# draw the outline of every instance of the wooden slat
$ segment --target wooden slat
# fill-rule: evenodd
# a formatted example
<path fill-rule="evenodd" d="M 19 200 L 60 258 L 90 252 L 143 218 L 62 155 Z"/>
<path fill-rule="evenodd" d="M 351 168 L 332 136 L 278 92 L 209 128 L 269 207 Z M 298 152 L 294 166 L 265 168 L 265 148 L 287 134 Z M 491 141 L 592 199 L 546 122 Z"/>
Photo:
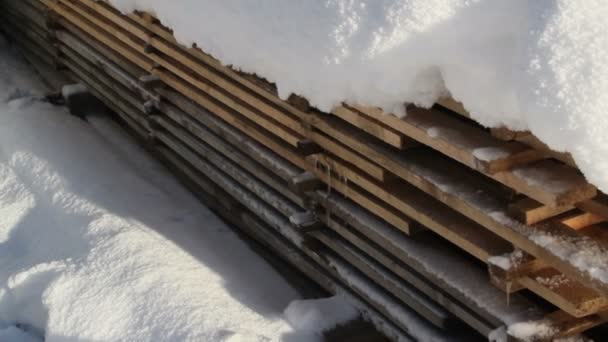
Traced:
<path fill-rule="evenodd" d="M 532 199 L 526 197 L 510 204 L 508 210 L 510 215 L 525 224 L 531 225 L 574 209 L 575 208 L 571 206 L 553 207 L 542 204 Z"/>
<path fill-rule="evenodd" d="M 572 280 L 553 268 L 547 266 L 543 262 L 520 251 L 516 251 L 499 257 L 491 258 L 488 266 L 491 282 L 508 294 L 527 288 L 569 314 L 576 317 L 583 317 L 607 310 L 608 299 L 580 283 Z M 508 265 L 507 269 L 503 268 Z"/>
<path fill-rule="evenodd" d="M 267 117 L 249 107 L 243 105 L 227 94 L 223 93 L 205 80 L 197 77 L 192 73 L 184 69 L 180 62 L 169 58 L 164 58 L 155 54 L 146 53 L 146 42 L 139 39 L 127 32 L 122 28 L 113 23 L 106 18 L 102 18 L 94 12 L 100 6 L 84 7 L 82 6 L 92 3 L 86 1 L 75 3 L 68 0 L 60 0 L 61 3 L 99 28 L 116 38 L 141 55 L 147 56 L 155 64 L 146 66 L 146 69 L 157 75 L 163 79 L 161 72 L 156 66 L 160 65 L 197 88 L 222 102 L 222 103 L 244 115 L 258 124 L 284 140 L 296 148 L 303 139 L 301 135 L 287 127 L 284 126 L 273 118 Z M 294 125 L 298 125 L 297 121 Z"/>
<path fill-rule="evenodd" d="M 604 194 L 600 194 L 594 199 L 582 202 L 576 204 L 576 207 L 584 211 L 589 212 L 608 219 L 608 196 Z"/>
<path fill-rule="evenodd" d="M 192 57 L 160 39 L 137 27 L 132 21 L 101 3 L 89 0 L 83 0 L 82 4 L 107 18 L 117 25 L 140 39 L 164 54 L 166 57 L 149 54 L 150 58 L 160 65 L 186 80 L 193 85 L 195 85 L 235 110 L 245 115 L 256 115 L 262 113 L 278 122 L 282 125 L 295 131 L 301 130 L 301 126 L 297 117 L 280 110 L 245 91 L 238 86 L 202 65 Z M 143 45 L 139 51 L 145 52 Z M 184 68 L 194 72 L 183 71 Z M 202 82 L 204 78 L 208 83 Z M 180 69 L 178 64 L 184 67 Z"/>
<path fill-rule="evenodd" d="M 306 161 L 293 150 L 276 140 L 255 123 L 241 116 L 209 98 L 192 87 L 166 72 L 158 71 L 159 76 L 172 88 L 198 104 L 231 125 L 277 153 L 295 165 L 303 169 L 306 167 Z"/>
<path fill-rule="evenodd" d="M 321 231 L 311 234 L 318 239 L 359 270 L 377 284 L 389 292 L 430 322 L 440 328 L 448 329 L 454 318 L 442 308 L 405 282 L 396 276 L 384 267 L 355 249 L 353 246 L 347 243 L 334 233 L 326 231 Z"/>
<path fill-rule="evenodd" d="M 573 281 L 554 269 L 550 268 L 543 268 L 519 279 L 518 282 L 530 290 L 558 307 L 574 317 L 585 317 L 600 312 L 608 310 L 608 298 L 600 295 L 596 292 L 580 283 Z"/>
<path fill-rule="evenodd" d="M 323 182 L 331 186 L 331 188 L 341 193 L 349 198 L 356 203 L 382 218 L 400 230 L 408 234 L 409 234 L 412 222 L 410 218 L 397 210 L 368 194 L 367 194 L 354 184 L 347 184 L 337 177 L 328 173 L 327 171 L 316 167 L 312 168 L 312 170 Z"/>
<path fill-rule="evenodd" d="M 421 191 L 402 181 L 396 180 L 382 184 L 372 179 L 363 173 L 357 171 L 346 163 L 334 157 L 326 156 L 314 156 L 309 158 L 313 165 L 319 163 L 327 166 L 341 178 L 346 178 L 350 187 L 353 183 L 366 190 L 405 214 L 468 252 L 485 263 L 490 256 L 507 251 L 511 248 L 510 244 L 450 209 Z M 350 194 L 347 187 L 346 192 L 340 191 L 350 198 Z"/>
<path fill-rule="evenodd" d="M 383 181 L 388 179 L 387 171 L 380 166 L 366 159 L 366 158 L 347 147 L 325 135 L 319 132 L 311 132 L 310 137 L 323 148 L 335 155 L 339 155 L 344 159 L 355 165 L 369 175 L 379 180 Z"/>
<path fill-rule="evenodd" d="M 543 158 L 543 154 L 517 142 L 504 142 L 494 138 L 490 134 L 439 111 L 413 108 L 408 111 L 408 115 L 401 119 L 384 114 L 373 108 L 361 108 L 361 110 L 385 121 L 406 135 L 470 167 L 485 173 L 494 179 L 542 203 L 553 206 L 568 205 L 595 197 L 597 189 L 588 183 L 575 169 L 549 161 L 539 161 L 532 164 L 527 164 Z"/>
<path fill-rule="evenodd" d="M 388 126 L 384 125 L 379 121 L 362 114 L 355 109 L 346 105 L 344 105 L 334 109 L 332 113 L 342 119 L 387 143 L 395 147 L 400 148 L 404 147 L 404 141 L 406 138 L 399 132 Z"/>
<path fill-rule="evenodd" d="M 599 223 L 607 221 L 604 217 L 592 213 L 582 212 L 578 210 L 575 210 L 572 212 L 564 214 L 557 218 L 558 221 L 567 226 L 575 230 L 580 230 Z"/>
<path fill-rule="evenodd" d="M 575 241 L 581 239 L 568 227 L 555 223 L 532 228 L 510 219 L 507 214 L 507 204 L 487 190 L 487 186 L 481 183 L 479 178 L 471 177 L 470 172 L 461 166 L 424 148 L 414 148 L 398 153 L 368 140 L 365 144 L 358 145 L 357 149 L 363 154 L 413 185 L 434 197 L 445 204 L 485 227 L 526 252 L 544 260 L 569 276 L 582 282 L 589 281 L 603 291 L 608 291 L 608 285 L 594 277 L 569 260 L 565 260 L 558 255 L 535 242 L 530 238 L 540 232 L 556 236 L 562 236 L 564 244 L 570 248 L 574 248 Z M 605 250 L 608 246 L 608 241 L 586 241 L 587 245 L 596 243 L 599 250 Z M 359 137 L 356 132 L 351 130 L 351 139 L 365 141 L 364 137 Z"/>

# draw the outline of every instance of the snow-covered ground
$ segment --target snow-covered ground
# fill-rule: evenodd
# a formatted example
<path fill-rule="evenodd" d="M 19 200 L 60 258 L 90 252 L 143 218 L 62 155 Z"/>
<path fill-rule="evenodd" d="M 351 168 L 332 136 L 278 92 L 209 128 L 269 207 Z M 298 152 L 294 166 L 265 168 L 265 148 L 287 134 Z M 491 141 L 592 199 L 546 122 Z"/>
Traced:
<path fill-rule="evenodd" d="M 319 337 L 319 312 L 326 312 L 327 301 L 316 303 L 297 301 L 285 312 L 290 302 L 301 299 L 296 291 L 213 214 L 202 206 L 159 165 L 141 150 L 110 121 L 100 116 L 90 115 L 88 123 L 68 115 L 64 108 L 55 107 L 37 99 L 42 89 L 32 72 L 10 50 L 0 36 L 0 341 L 259 341 L 313 341 Z M 340 319 L 350 319 L 357 313 L 337 298 L 329 300 Z"/>
<path fill-rule="evenodd" d="M 570 152 L 590 182 L 608 192 L 608 76 L 608 0 L 335 0 L 313 1 L 289 0 L 110 0 L 114 5 L 127 12 L 137 9 L 154 11 L 164 23 L 174 29 L 178 39 L 185 43 L 193 42 L 225 63 L 265 77 L 277 83 L 281 97 L 293 92 L 304 96 L 321 109 L 328 111 L 343 101 L 381 107 L 397 114 L 403 114 L 405 101 L 429 107 L 440 97 L 449 94 L 461 101 L 477 120 L 488 126 L 506 125 L 512 129 L 530 130 L 555 150 Z"/>

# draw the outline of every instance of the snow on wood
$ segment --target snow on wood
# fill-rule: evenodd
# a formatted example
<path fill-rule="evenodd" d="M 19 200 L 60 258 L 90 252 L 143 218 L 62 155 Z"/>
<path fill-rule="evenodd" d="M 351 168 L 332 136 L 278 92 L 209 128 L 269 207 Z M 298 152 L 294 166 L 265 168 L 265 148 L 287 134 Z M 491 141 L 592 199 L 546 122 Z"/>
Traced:
<path fill-rule="evenodd" d="M 287 99 L 292 92 L 304 96 L 315 106 L 328 112 L 343 102 L 380 107 L 389 112 L 403 115 L 405 102 L 429 107 L 446 94 L 462 102 L 473 118 L 485 125 L 496 127 L 506 126 L 514 130 L 529 130 L 555 150 L 570 152 L 589 180 L 603 190 L 608 191 L 608 162 L 602 159 L 608 154 L 606 135 L 608 124 L 603 118 L 607 107 L 608 81 L 602 76 L 608 72 L 608 42 L 606 18 L 608 8 L 603 0 L 576 2 L 565 0 L 482 3 L 459 0 L 374 0 L 316 2 L 276 1 L 262 5 L 241 0 L 219 1 L 183 0 L 179 2 L 128 0 L 111 0 L 121 11 L 146 10 L 154 12 L 164 24 L 172 28 L 178 40 L 186 44 L 195 43 L 223 62 L 242 70 L 260 75 L 276 83 L 281 97 Z M 256 42 L 256 49 L 251 49 L 251 42 Z"/>

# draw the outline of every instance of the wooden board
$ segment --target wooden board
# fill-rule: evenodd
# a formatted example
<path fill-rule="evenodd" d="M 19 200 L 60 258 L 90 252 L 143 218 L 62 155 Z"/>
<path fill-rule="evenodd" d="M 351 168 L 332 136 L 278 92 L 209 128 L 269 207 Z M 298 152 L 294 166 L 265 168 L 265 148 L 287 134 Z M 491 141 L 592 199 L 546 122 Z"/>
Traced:
<path fill-rule="evenodd" d="M 506 142 L 493 138 L 490 134 L 439 111 L 413 108 L 408 111 L 408 115 L 401 119 L 382 113 L 374 108 L 360 108 L 361 110 L 388 123 L 411 138 L 440 152 L 472 168 L 480 171 L 500 182 L 544 204 L 555 206 L 567 205 L 593 198 L 598 191 L 583 178 L 575 169 L 548 161 L 533 162 L 543 158 L 543 154 L 522 144 L 514 142 Z"/>
<path fill-rule="evenodd" d="M 398 229 L 407 234 L 410 234 L 411 224 L 411 219 L 401 212 L 387 205 L 373 196 L 365 192 L 354 184 L 348 184 L 343 182 L 343 180 L 328 172 L 319 168 L 314 167 L 310 170 L 315 173 L 320 179 L 333 189 L 341 193 L 368 210 L 384 219 Z"/>
<path fill-rule="evenodd" d="M 331 112 L 336 116 L 387 143 L 398 148 L 404 148 L 406 140 L 410 140 L 401 133 L 387 125 L 382 124 L 382 122 L 367 116 L 359 112 L 355 109 L 346 105 L 336 108 Z"/>
<path fill-rule="evenodd" d="M 403 213 L 463 249 L 483 262 L 487 261 L 488 257 L 506 252 L 512 248 L 510 244 L 483 228 L 417 189 L 401 180 L 397 180 L 384 184 L 379 183 L 335 157 L 327 156 L 314 156 L 309 158 L 312 164 L 330 165 L 330 169 L 340 178 L 348 179 L 348 184 L 356 184 Z M 351 198 L 348 188 L 342 192 L 346 197 Z"/>

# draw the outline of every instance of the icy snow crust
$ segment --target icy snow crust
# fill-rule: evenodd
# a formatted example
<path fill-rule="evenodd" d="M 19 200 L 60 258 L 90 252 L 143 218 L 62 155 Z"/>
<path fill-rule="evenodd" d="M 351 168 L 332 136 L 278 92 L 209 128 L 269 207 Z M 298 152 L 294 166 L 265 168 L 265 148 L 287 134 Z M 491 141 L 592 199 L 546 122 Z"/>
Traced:
<path fill-rule="evenodd" d="M 0 341 L 280 341 L 296 342 L 315 340 L 321 335 L 309 324 L 302 333 L 291 326 L 282 313 L 291 301 L 300 299 L 297 292 L 214 215 L 195 200 L 115 126 L 108 119 L 92 116 L 89 123 L 69 116 L 67 111 L 36 100 L 38 85 L 24 65 L 6 53 L 7 47 L 0 38 Z M 297 323 L 298 315 L 291 310 L 288 319 Z M 308 303 L 309 310 L 314 310 L 315 303 Z"/>
<path fill-rule="evenodd" d="M 283 99 L 291 93 L 303 95 L 319 108 L 327 111 L 342 102 L 379 106 L 390 112 L 402 115 L 405 101 L 429 107 L 441 96 L 450 94 L 465 105 L 475 119 L 487 126 L 506 126 L 519 130 L 530 130 L 556 151 L 570 151 L 589 181 L 608 192 L 608 76 L 608 0 L 517 0 L 503 1 L 481 0 L 336 0 L 314 1 L 284 0 L 110 0 L 117 8 L 129 12 L 135 9 L 153 11 L 168 26 L 174 29 L 179 40 L 185 43 L 196 43 L 221 61 L 248 72 L 256 73 L 276 82 Z"/>

